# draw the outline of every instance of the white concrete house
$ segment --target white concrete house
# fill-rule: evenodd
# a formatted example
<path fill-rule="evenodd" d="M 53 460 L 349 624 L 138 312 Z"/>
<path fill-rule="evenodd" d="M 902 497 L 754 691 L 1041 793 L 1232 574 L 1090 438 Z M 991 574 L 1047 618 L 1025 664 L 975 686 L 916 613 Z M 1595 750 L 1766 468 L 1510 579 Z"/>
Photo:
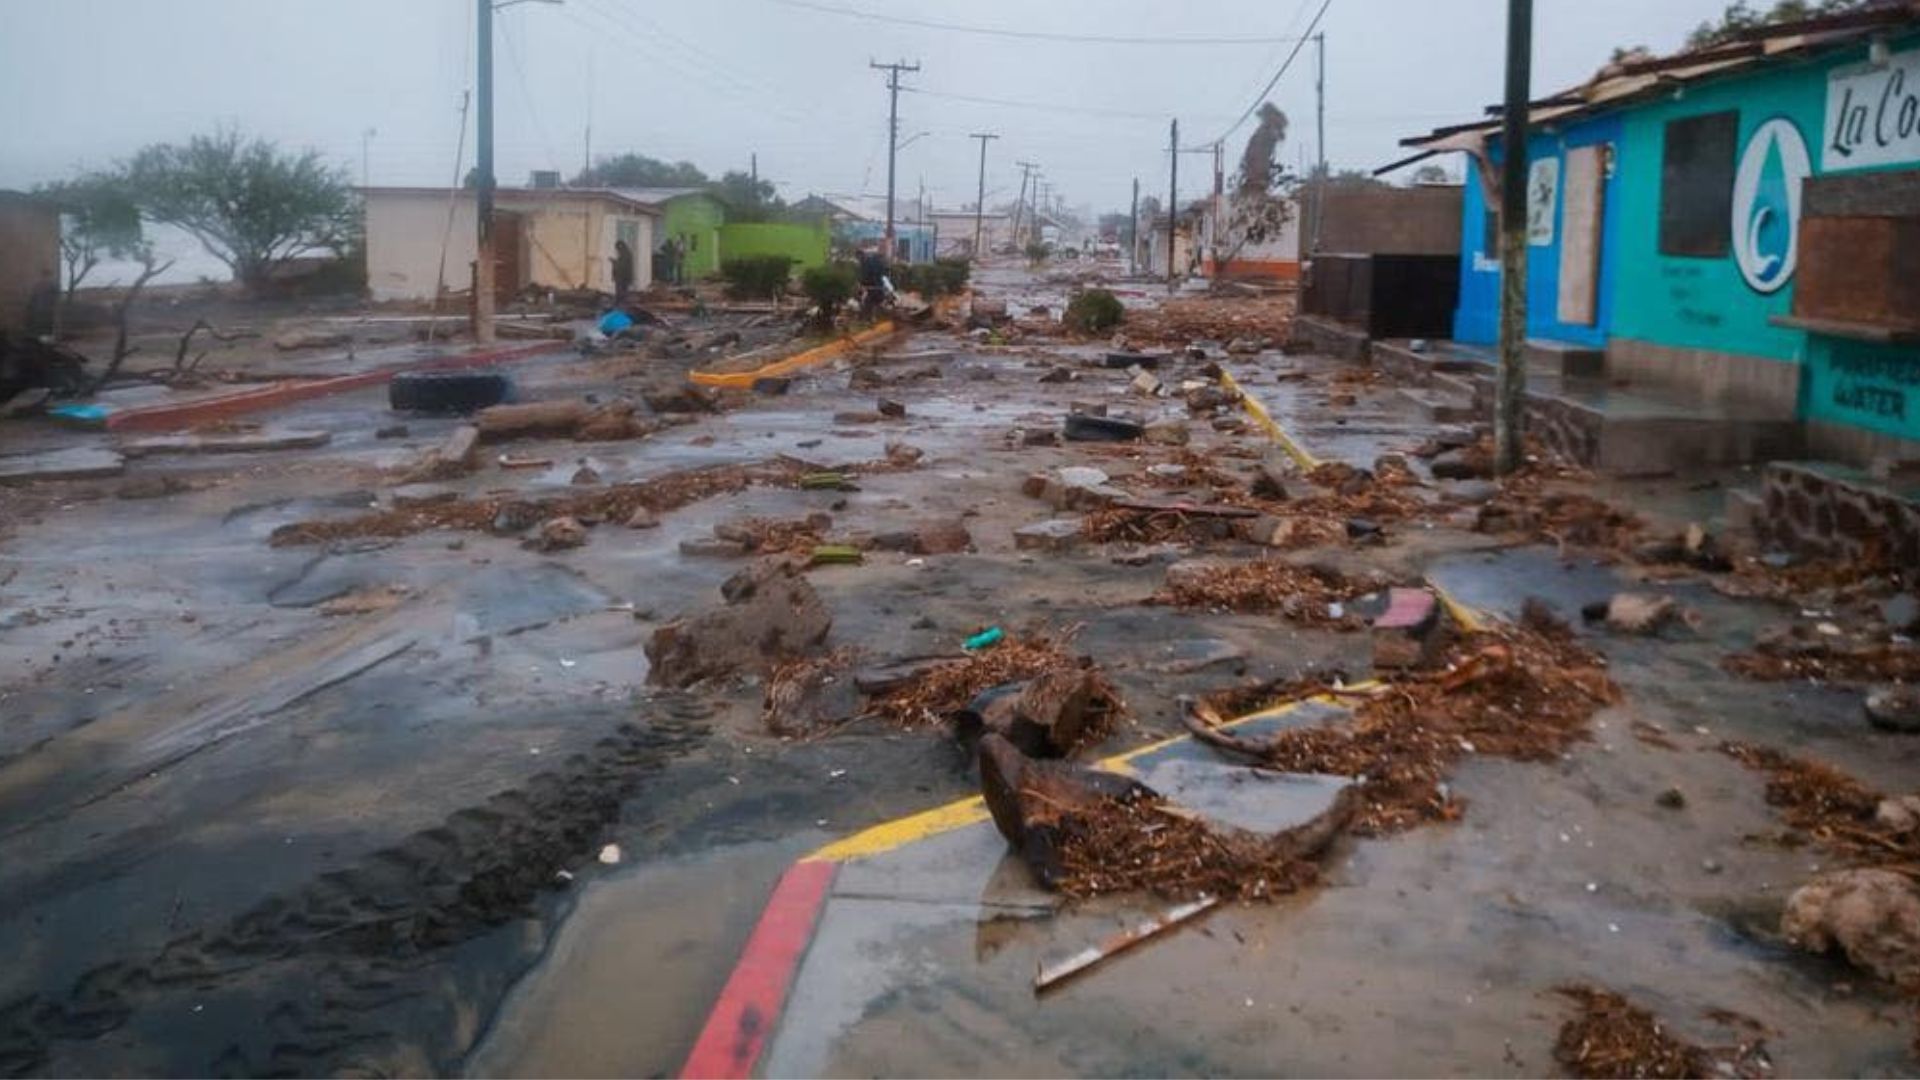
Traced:
<path fill-rule="evenodd" d="M 611 265 L 616 239 L 625 239 L 635 254 L 634 289 L 645 289 L 651 282 L 651 260 L 656 226 L 662 214 L 659 208 L 611 190 L 554 188 L 502 188 L 496 190 L 495 225 L 498 293 L 509 297 L 529 285 L 560 289 L 590 289 L 613 292 Z M 450 293 L 470 291 L 477 243 L 474 193 L 468 189 L 363 188 L 369 292 L 375 301 L 433 299 L 438 284 Z"/>

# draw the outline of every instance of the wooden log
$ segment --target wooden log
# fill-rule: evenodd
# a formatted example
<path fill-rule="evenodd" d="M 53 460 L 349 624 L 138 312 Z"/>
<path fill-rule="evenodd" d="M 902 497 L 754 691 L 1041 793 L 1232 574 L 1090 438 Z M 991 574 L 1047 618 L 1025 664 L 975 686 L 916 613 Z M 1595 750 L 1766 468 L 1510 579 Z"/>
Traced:
<path fill-rule="evenodd" d="M 592 407 L 581 401 L 555 401 L 491 406 L 476 414 L 474 420 L 483 442 L 494 442 L 541 435 L 571 435 L 588 417 Z"/>

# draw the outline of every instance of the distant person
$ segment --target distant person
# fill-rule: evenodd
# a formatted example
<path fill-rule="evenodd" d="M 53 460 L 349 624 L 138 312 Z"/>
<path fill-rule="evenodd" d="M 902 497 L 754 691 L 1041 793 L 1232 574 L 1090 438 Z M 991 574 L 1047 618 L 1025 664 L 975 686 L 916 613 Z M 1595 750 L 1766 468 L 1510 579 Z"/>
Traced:
<path fill-rule="evenodd" d="M 622 303 L 633 285 L 635 273 L 634 253 L 625 240 L 616 240 L 615 253 L 611 260 L 611 269 L 614 286 L 614 299 L 616 307 Z"/>
<path fill-rule="evenodd" d="M 870 243 L 861 245 L 857 259 L 857 269 L 860 303 L 860 314 L 863 319 L 872 319 L 888 300 L 891 289 L 888 279 L 888 262 L 876 245 Z"/>

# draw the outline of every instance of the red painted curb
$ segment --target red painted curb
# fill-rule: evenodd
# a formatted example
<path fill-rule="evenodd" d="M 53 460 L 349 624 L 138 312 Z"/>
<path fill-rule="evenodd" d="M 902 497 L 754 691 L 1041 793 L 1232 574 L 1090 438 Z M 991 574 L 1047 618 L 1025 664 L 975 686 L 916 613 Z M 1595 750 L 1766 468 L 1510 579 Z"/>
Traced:
<path fill-rule="evenodd" d="M 158 405 L 113 412 L 105 421 L 106 429 L 122 431 L 163 431 L 191 427 L 239 415 L 386 383 L 396 374 L 411 371 L 446 370 L 502 364 L 566 349 L 567 343 L 555 340 L 510 348 L 438 358 L 331 378 L 275 383 L 257 389 L 189 402 Z"/>
<path fill-rule="evenodd" d="M 784 872 L 678 1076 L 685 1078 L 736 1080 L 750 1075 L 771 1035 L 839 865 L 826 860 L 802 859 Z"/>

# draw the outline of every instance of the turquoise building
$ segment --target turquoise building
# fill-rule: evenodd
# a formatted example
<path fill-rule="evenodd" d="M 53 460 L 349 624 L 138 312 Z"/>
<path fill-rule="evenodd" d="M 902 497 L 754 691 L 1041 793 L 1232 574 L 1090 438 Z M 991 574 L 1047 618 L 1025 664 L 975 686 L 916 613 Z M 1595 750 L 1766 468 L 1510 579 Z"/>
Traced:
<path fill-rule="evenodd" d="M 1581 88 L 1534 103 L 1528 155 L 1528 335 L 1543 344 L 1602 351 L 1609 381 L 1677 391 L 1703 403 L 1763 411 L 1800 420 L 1808 452 L 1841 460 L 1920 459 L 1920 12 L 1898 7 L 1772 27 L 1699 52 L 1615 65 Z M 1428 153 L 1465 150 L 1471 159 L 1462 223 L 1461 285 L 1454 334 L 1463 343 L 1492 344 L 1497 338 L 1499 287 L 1497 180 L 1503 153 L 1496 119 L 1445 129 L 1406 142 Z"/>

